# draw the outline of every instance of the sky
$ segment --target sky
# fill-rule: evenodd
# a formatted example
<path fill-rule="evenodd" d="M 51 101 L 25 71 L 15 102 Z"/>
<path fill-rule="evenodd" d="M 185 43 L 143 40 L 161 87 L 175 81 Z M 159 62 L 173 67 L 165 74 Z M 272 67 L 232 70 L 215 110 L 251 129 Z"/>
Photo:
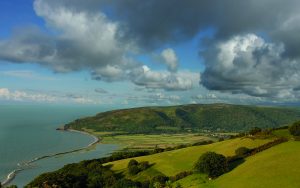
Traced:
<path fill-rule="evenodd" d="M 32 104 L 62 104 L 134 106 L 215 103 L 289 105 L 299 105 L 300 93 L 300 2 L 296 0 L 250 0 L 246 1 L 234 0 L 184 0 L 151 0 L 145 1 L 131 0 L 1 0 L 0 8 L 0 103 L 5 104 L 25 103 Z"/>

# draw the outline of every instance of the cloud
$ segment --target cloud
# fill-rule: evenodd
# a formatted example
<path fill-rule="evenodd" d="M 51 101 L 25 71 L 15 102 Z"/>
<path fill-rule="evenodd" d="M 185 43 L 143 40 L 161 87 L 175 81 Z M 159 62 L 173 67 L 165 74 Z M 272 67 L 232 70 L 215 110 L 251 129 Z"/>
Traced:
<path fill-rule="evenodd" d="M 127 44 L 120 43 L 117 38 L 117 30 L 118 24 L 109 20 L 102 12 L 95 12 L 92 13 L 83 11 L 79 12 L 74 9 L 69 8 L 56 3 L 51 3 L 48 1 L 37 0 L 33 2 L 36 14 L 44 19 L 48 27 L 54 34 L 48 34 L 44 33 L 37 28 L 23 28 L 15 33 L 11 38 L 0 42 L 1 51 L 0 54 L 1 59 L 7 60 L 12 62 L 21 63 L 26 62 L 37 63 L 50 68 L 57 72 L 67 72 L 85 69 L 90 71 L 96 69 L 103 74 L 103 77 L 115 76 L 107 73 L 109 68 L 116 66 L 121 67 L 126 66 L 123 62 L 124 51 L 127 49 Z"/>
<path fill-rule="evenodd" d="M 162 62 L 167 65 L 169 71 L 173 72 L 177 71 L 178 65 L 178 59 L 174 50 L 170 48 L 166 48 L 168 49 L 164 49 L 161 53 Z"/>
<path fill-rule="evenodd" d="M 44 94 L 38 93 L 34 94 L 30 94 L 26 92 L 17 90 L 15 91 L 10 91 L 9 89 L 5 88 L 0 88 L 0 98 L 7 100 L 18 101 L 28 101 L 45 102 L 52 102 L 56 100 L 56 97 Z"/>
<path fill-rule="evenodd" d="M 79 95 L 73 94 L 71 93 L 60 96 L 56 94 L 51 94 L 42 92 L 30 91 L 14 90 L 10 90 L 7 88 L 0 88 L 0 99 L 10 101 L 24 102 L 45 103 L 68 103 L 89 104 L 101 104 L 101 102 L 99 99 L 95 99 L 86 97 Z"/>
<path fill-rule="evenodd" d="M 94 91 L 97 93 L 103 94 L 107 94 L 109 92 L 105 90 L 106 89 L 100 88 L 96 88 Z"/>
<path fill-rule="evenodd" d="M 78 0 L 72 6 L 70 1 L 61 1 L 34 0 L 34 9 L 36 14 L 44 19 L 49 29 L 53 34 L 47 34 L 36 28 L 29 28 L 18 31 L 9 39 L 0 42 L 1 51 L 0 58 L 11 62 L 20 63 L 32 62 L 45 66 L 57 72 L 69 72 L 73 71 L 86 70 L 90 71 L 93 79 L 109 82 L 128 80 L 132 81 L 138 85 L 150 88 L 155 88 L 169 90 L 186 90 L 192 88 L 192 84 L 190 80 L 176 75 L 166 73 L 151 71 L 147 71 L 143 72 L 143 65 L 130 58 L 126 57 L 127 52 L 134 51 L 134 45 L 127 41 L 126 42 L 119 40 L 119 31 L 120 23 L 110 20 L 103 12 L 91 10 L 92 6 L 80 7 L 75 7 L 81 5 Z M 161 55 L 162 60 L 172 72 L 176 71 L 178 63 L 176 53 L 170 48 L 164 50 Z M 90 2 L 94 5 L 94 0 Z"/>
<path fill-rule="evenodd" d="M 37 27 L 19 29 L 8 39 L 0 40 L 0 59 L 18 63 L 36 63 L 49 68 L 57 72 L 65 72 L 85 70 L 90 71 L 92 79 L 110 82 L 128 80 L 140 86 L 152 89 L 162 89 L 167 91 L 180 90 L 188 90 L 194 87 L 194 73 L 182 74 L 183 71 L 178 71 L 178 59 L 174 50 L 170 48 L 164 49 L 160 55 L 163 61 L 167 66 L 169 71 L 155 71 L 148 68 L 128 57 L 128 54 L 149 54 L 166 46 L 178 45 L 181 41 L 189 41 L 197 36 L 201 32 L 211 28 L 214 32 L 209 39 L 205 38 L 200 41 L 204 49 L 200 54 L 204 56 L 206 65 L 201 82 L 208 89 L 234 93 L 245 93 L 252 96 L 275 97 L 298 97 L 299 86 L 296 82 L 299 78 L 300 39 L 298 35 L 300 31 L 300 1 L 296 0 L 251 0 L 247 1 L 233 0 L 220 1 L 216 0 L 202 0 L 171 1 L 151 0 L 144 2 L 137 0 L 108 1 L 104 0 L 34 0 L 34 9 L 36 14 L 44 20 L 47 27 L 45 32 Z M 215 58 L 212 54 L 218 54 Z M 233 50 L 232 46 L 238 49 Z"/>
<path fill-rule="evenodd" d="M 56 78 L 43 76 L 33 71 L 29 70 L 12 70 L 8 71 L 0 71 L 0 74 L 7 76 L 22 78 L 27 79 L 44 80 L 56 80 Z"/>
<path fill-rule="evenodd" d="M 245 93 L 252 96 L 264 97 L 287 98 L 285 97 L 299 98 L 299 93 L 296 88 L 299 87 L 300 71 L 299 59 L 291 59 L 284 57 L 285 49 L 284 45 L 267 42 L 262 38 L 254 34 L 248 34 L 246 35 L 240 35 L 233 37 L 226 41 L 220 42 L 204 53 L 206 69 L 202 75 L 201 83 L 208 89 L 235 93 Z"/>
<path fill-rule="evenodd" d="M 217 99 L 218 98 L 216 94 L 212 93 L 209 93 L 205 95 L 200 94 L 195 96 L 190 97 L 193 99 Z"/>
<path fill-rule="evenodd" d="M 200 73 L 186 72 L 172 73 L 164 71 L 155 71 L 151 70 L 148 66 L 144 65 L 144 66 L 134 69 L 130 74 L 130 78 L 135 85 L 143 86 L 150 89 L 163 89 L 167 91 L 181 91 L 188 90 L 193 88 L 193 81 L 198 78 L 200 77 L 199 74 Z"/>
<path fill-rule="evenodd" d="M 192 38 L 202 31 L 209 27 L 215 28 L 216 32 L 216 40 L 223 40 L 238 34 L 254 32 L 264 32 L 275 41 L 280 41 L 285 44 L 287 49 L 286 53 L 299 54 L 299 44 L 300 39 L 296 37 L 300 30 L 299 21 L 299 12 L 300 2 L 296 0 L 289 0 L 285 1 L 277 0 L 251 0 L 247 1 L 231 0 L 222 1 L 214 0 L 207 0 L 201 1 L 197 0 L 175 1 L 169 1 L 151 0 L 146 3 L 138 0 L 125 0 L 121 1 L 107 1 L 117 20 L 124 23 L 120 28 L 124 33 L 124 40 L 129 39 L 134 40 L 141 46 L 148 49 L 156 48 L 167 43 L 175 43 Z"/>
<path fill-rule="evenodd" d="M 204 1 L 192 0 L 182 1 L 166 1 L 152 0 L 145 3 L 141 3 L 137 0 L 126 0 L 122 1 L 111 1 L 112 8 L 118 19 L 125 23 L 119 28 L 126 32 L 124 36 L 124 40 L 135 40 L 138 45 L 143 48 L 149 50 L 156 49 L 167 44 L 174 44 L 191 39 L 197 36 L 199 32 L 204 31 L 208 28 L 212 28 L 215 32 L 212 36 L 201 41 L 203 48 L 200 54 L 205 56 L 206 65 L 201 83 L 207 88 L 212 90 L 227 91 L 234 93 L 244 93 L 252 96 L 275 97 L 299 97 L 297 90 L 299 86 L 296 82 L 298 78 L 300 53 L 300 38 L 296 36 L 300 33 L 300 15 L 299 10 L 300 6 L 300 2 L 296 0 L 289 0 L 285 1 L 277 0 L 267 0 L 263 1 L 259 0 L 242 1 L 234 0 L 221 1 L 216 0 Z M 230 49 L 232 49 L 230 45 L 234 45 L 239 54 L 226 55 L 227 51 L 221 44 L 226 45 Z M 247 33 L 263 36 L 268 42 L 264 41 L 261 37 L 258 39 L 243 37 Z M 214 53 L 229 59 L 220 59 L 212 57 Z M 245 40 L 245 42 L 238 41 L 236 45 L 233 40 Z M 241 49 L 245 46 L 249 47 L 249 49 Z M 231 67 L 226 67 L 228 62 Z M 253 63 L 257 57 L 257 63 Z M 240 35 L 240 39 L 235 37 Z M 252 39 L 256 42 L 250 42 Z"/>
<path fill-rule="evenodd" d="M 174 94 L 170 94 L 159 92 L 155 92 L 157 93 L 154 93 L 147 95 L 131 96 L 127 97 L 126 101 L 134 101 L 137 105 L 137 103 L 148 104 L 153 104 L 157 105 L 166 104 L 178 104 L 182 103 L 182 97 L 178 95 Z"/>

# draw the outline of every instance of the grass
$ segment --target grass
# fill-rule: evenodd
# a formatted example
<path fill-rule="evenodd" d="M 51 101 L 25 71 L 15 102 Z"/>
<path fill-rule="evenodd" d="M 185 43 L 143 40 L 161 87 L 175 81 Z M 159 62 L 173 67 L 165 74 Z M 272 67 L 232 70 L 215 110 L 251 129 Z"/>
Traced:
<path fill-rule="evenodd" d="M 173 176 L 180 172 L 193 169 L 193 165 L 200 156 L 204 153 L 208 151 L 214 151 L 222 154 L 228 156 L 232 156 L 237 148 L 242 146 L 250 148 L 253 148 L 266 143 L 270 141 L 270 139 L 260 139 L 240 138 L 228 140 L 207 145 L 201 146 L 195 146 L 181 149 L 147 156 L 137 157 L 135 159 L 140 162 L 143 161 L 149 161 L 150 164 L 154 165 L 148 169 L 144 172 L 144 176 L 152 177 L 159 173 L 169 176 Z M 115 161 L 107 164 L 112 164 L 112 170 L 119 172 L 123 172 L 127 177 L 135 179 L 139 177 L 139 173 L 137 177 L 131 177 L 127 174 L 125 170 L 130 159 L 125 159 L 123 160 Z"/>
<path fill-rule="evenodd" d="M 299 159 L 300 155 L 300 142 L 290 141 L 291 142 L 284 143 L 269 149 L 261 153 L 255 155 L 246 159 L 246 162 L 242 164 L 232 171 L 220 177 L 213 183 L 214 187 L 231 187 L 241 187 L 248 188 L 256 187 L 289 188 L 300 187 L 300 180 L 299 176 L 300 172 L 300 163 Z"/>
<path fill-rule="evenodd" d="M 138 134 L 136 135 L 125 135 L 107 136 L 103 136 L 102 139 L 102 143 L 107 144 L 119 144 L 128 149 L 152 149 L 156 147 L 164 148 L 169 147 L 173 147 L 177 145 L 193 143 L 208 140 L 213 140 L 210 137 L 197 134 L 164 134 L 154 135 L 156 134 L 148 135 L 142 134 Z"/>
<path fill-rule="evenodd" d="M 208 182 L 206 181 L 208 181 L 206 176 L 202 174 L 193 174 L 189 176 L 187 176 L 187 177 L 177 181 L 174 183 L 173 184 L 175 185 L 179 183 L 182 187 L 187 188 L 202 188 L 207 187 L 210 185 L 206 183 Z"/>
<path fill-rule="evenodd" d="M 141 149 L 153 149 L 157 147 L 162 148 L 173 147 L 182 144 L 192 144 L 198 142 L 205 141 L 209 140 L 216 141 L 217 139 L 209 135 L 203 134 L 188 133 L 180 134 L 127 134 L 124 132 L 98 132 L 91 129 L 83 129 L 84 131 L 96 136 L 100 139 L 102 144 L 116 144 L 120 145 L 124 149 L 134 150 Z M 220 135 L 224 135 L 228 134 L 230 135 L 234 135 L 237 133 L 219 133 Z"/>
<path fill-rule="evenodd" d="M 281 129 L 273 131 L 273 134 L 276 136 L 280 137 L 284 137 L 290 140 L 290 139 L 294 138 L 293 137 L 290 133 L 288 129 Z"/>

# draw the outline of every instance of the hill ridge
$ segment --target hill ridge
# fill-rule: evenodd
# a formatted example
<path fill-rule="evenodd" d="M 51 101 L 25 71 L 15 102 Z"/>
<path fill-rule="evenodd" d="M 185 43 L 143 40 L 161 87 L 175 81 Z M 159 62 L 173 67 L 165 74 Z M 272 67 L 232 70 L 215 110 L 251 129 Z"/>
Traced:
<path fill-rule="evenodd" d="M 295 108 L 279 107 L 244 105 L 238 105 L 222 103 L 217 103 L 215 104 L 195 104 L 171 106 L 160 106 L 140 107 L 125 109 L 115 110 L 99 113 L 94 116 L 79 119 L 65 125 L 65 128 L 70 128 L 80 130 L 88 129 L 99 132 L 103 131 L 133 133 L 158 133 L 191 132 L 197 132 L 205 130 L 218 131 L 228 131 L 241 132 L 249 130 L 253 127 L 270 128 L 279 127 L 290 123 L 300 119 L 300 110 Z"/>

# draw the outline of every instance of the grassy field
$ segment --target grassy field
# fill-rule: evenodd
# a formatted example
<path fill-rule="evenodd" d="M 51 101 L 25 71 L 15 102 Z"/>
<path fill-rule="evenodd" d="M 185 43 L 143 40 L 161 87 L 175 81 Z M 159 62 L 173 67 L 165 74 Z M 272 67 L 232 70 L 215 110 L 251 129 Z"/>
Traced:
<path fill-rule="evenodd" d="M 210 140 L 215 141 L 218 139 L 211 136 L 207 136 L 203 133 L 204 134 L 195 134 L 191 133 L 177 134 L 125 134 L 122 132 L 117 132 L 121 135 L 115 135 L 114 136 L 115 132 L 97 132 L 90 129 L 84 129 L 84 131 L 96 136 L 101 139 L 101 143 L 106 144 L 119 144 L 122 148 L 127 149 L 133 150 L 140 149 L 153 149 L 157 147 L 162 148 L 173 147 L 182 144 L 191 144 L 203 141 L 207 141 Z M 235 133 L 217 133 L 223 135 L 235 135 Z"/>
<path fill-rule="evenodd" d="M 255 139 L 253 140 L 249 138 L 238 138 L 236 139 L 228 140 L 207 145 L 201 146 L 195 146 L 181 149 L 167 152 L 160 153 L 148 156 L 134 158 L 140 162 L 143 161 L 149 161 L 153 166 L 140 174 L 134 177 L 130 177 L 125 170 L 130 159 L 126 159 L 113 162 L 107 164 L 111 164 L 113 170 L 118 172 L 122 172 L 128 177 L 133 179 L 144 180 L 159 174 L 163 174 L 169 176 L 175 175 L 180 172 L 193 169 L 193 165 L 198 158 L 204 153 L 208 151 L 214 151 L 222 154 L 228 156 L 234 155 L 234 151 L 239 147 L 244 146 L 249 148 L 253 148 L 266 143 L 270 141 L 269 139 Z"/>
<path fill-rule="evenodd" d="M 290 140 L 290 139 L 294 138 L 293 137 L 290 133 L 288 129 L 281 129 L 273 131 L 273 134 L 276 136 L 280 137 L 284 137 Z"/>
<path fill-rule="evenodd" d="M 300 180 L 299 176 L 300 172 L 300 163 L 299 159 L 300 155 L 300 142 L 291 141 L 286 143 L 276 146 L 254 156 L 248 158 L 245 163 L 239 166 L 231 172 L 227 173 L 216 180 L 213 184 L 216 187 L 258 187 L 286 188 L 291 187 L 291 188 L 300 187 Z"/>
<path fill-rule="evenodd" d="M 183 188 L 203 188 L 212 187 L 212 186 L 209 181 L 208 181 L 206 176 L 202 174 L 193 174 L 189 176 L 180 180 L 174 183 L 175 186 L 178 182 Z"/>
<path fill-rule="evenodd" d="M 139 134 L 137 135 L 127 135 L 107 136 L 103 136 L 102 143 L 117 144 L 121 144 L 124 148 L 133 149 L 152 149 L 156 147 L 162 148 L 171 147 L 182 144 L 186 144 L 198 142 L 208 140 L 214 140 L 210 137 L 204 136 L 196 134 L 171 134 L 149 135 Z"/>
<path fill-rule="evenodd" d="M 219 188 L 219 187 L 226 188 L 261 188 L 267 187 L 278 188 L 291 188 L 300 187 L 300 181 L 299 177 L 300 171 L 300 164 L 299 160 L 300 154 L 300 142 L 291 141 L 279 145 L 257 154 L 246 159 L 244 163 L 240 165 L 230 172 L 227 173 L 212 181 L 208 181 L 203 175 L 199 174 L 195 174 L 187 177 L 176 182 L 181 184 L 185 188 L 200 188 L 204 187 Z"/>

